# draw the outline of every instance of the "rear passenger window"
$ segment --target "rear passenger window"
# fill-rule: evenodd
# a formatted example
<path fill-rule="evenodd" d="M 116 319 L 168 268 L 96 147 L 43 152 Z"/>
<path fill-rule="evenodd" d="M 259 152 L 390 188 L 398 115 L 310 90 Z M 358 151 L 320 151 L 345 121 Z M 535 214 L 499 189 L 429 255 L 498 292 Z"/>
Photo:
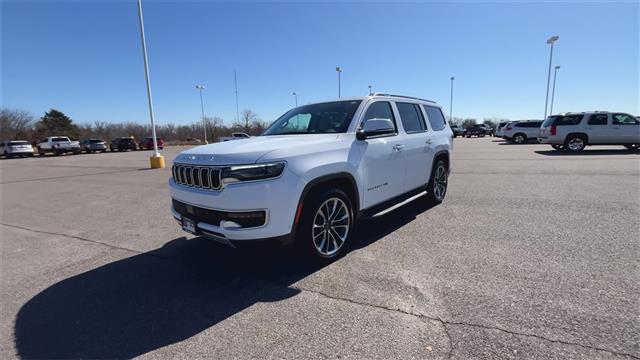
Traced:
<path fill-rule="evenodd" d="M 420 110 L 416 104 L 406 103 L 401 103 L 397 102 L 396 105 L 401 118 L 402 124 L 404 129 L 406 133 L 412 133 L 421 132 L 425 131 L 425 124 Z"/>
<path fill-rule="evenodd" d="M 396 128 L 397 133 L 397 127 L 391 106 L 390 102 L 378 101 L 380 102 L 375 102 L 370 105 L 365 114 L 365 116 L 361 126 L 369 119 L 387 119 L 391 120 Z"/>
<path fill-rule="evenodd" d="M 446 124 L 444 117 L 440 109 L 436 107 L 423 105 L 427 115 L 427 117 L 431 126 L 432 130 L 437 131 L 441 130 L 445 128 Z"/>
<path fill-rule="evenodd" d="M 583 117 L 582 113 L 577 115 L 574 115 L 558 116 L 555 121 L 553 125 L 562 126 L 578 125 L 581 121 Z"/>
<path fill-rule="evenodd" d="M 607 115 L 605 114 L 594 114 L 589 117 L 589 119 L 587 123 L 589 125 L 607 125 Z"/>

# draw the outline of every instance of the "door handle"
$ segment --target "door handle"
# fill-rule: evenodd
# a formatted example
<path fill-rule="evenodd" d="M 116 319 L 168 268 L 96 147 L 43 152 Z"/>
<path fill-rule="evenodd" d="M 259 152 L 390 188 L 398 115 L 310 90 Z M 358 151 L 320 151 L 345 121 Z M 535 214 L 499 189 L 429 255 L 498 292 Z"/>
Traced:
<path fill-rule="evenodd" d="M 430 145 L 432 143 L 432 139 L 427 139 L 425 142 L 425 144 Z"/>
<path fill-rule="evenodd" d="M 400 151 L 406 147 L 402 144 L 397 144 L 393 146 L 393 150 L 396 151 Z"/>

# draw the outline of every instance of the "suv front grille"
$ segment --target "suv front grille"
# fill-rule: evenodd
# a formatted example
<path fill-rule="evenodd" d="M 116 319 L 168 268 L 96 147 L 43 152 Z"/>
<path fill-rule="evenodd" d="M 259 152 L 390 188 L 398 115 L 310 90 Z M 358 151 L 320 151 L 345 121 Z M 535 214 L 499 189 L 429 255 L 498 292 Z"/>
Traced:
<path fill-rule="evenodd" d="M 174 164 L 172 168 L 173 179 L 177 184 L 197 188 L 216 190 L 221 189 L 220 169 L 211 167 L 183 164 Z"/>

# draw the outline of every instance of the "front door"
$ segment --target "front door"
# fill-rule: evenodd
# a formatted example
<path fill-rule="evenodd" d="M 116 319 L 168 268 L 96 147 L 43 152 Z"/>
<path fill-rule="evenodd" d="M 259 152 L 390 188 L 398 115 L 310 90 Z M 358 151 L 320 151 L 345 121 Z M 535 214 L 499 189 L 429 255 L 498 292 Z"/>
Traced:
<path fill-rule="evenodd" d="M 360 171 L 364 183 L 362 209 L 367 208 L 390 199 L 403 193 L 404 186 L 405 172 L 403 157 L 405 145 L 398 135 L 397 125 L 390 103 L 386 101 L 378 101 L 370 104 L 366 111 L 361 125 L 369 119 L 390 119 L 396 126 L 396 133 L 393 135 L 371 138 L 361 141 L 355 140 L 354 145 L 360 154 Z"/>

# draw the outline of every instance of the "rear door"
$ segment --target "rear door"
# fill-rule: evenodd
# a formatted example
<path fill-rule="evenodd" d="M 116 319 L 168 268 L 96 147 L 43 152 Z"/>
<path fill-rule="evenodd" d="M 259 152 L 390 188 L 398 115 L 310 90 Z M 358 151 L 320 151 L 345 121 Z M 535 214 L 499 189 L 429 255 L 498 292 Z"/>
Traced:
<path fill-rule="evenodd" d="M 612 127 L 609 124 L 608 114 L 604 113 L 598 113 L 594 114 L 591 114 L 588 116 L 585 129 L 589 139 L 589 144 L 602 144 L 608 142 L 612 136 L 614 136 Z"/>
<path fill-rule="evenodd" d="M 426 186 L 433 156 L 430 145 L 431 141 L 428 134 L 425 119 L 419 104 L 400 102 L 394 102 L 399 115 L 404 133 L 404 147 L 403 151 L 405 154 L 403 160 L 406 171 L 405 186 L 405 192 Z"/>

